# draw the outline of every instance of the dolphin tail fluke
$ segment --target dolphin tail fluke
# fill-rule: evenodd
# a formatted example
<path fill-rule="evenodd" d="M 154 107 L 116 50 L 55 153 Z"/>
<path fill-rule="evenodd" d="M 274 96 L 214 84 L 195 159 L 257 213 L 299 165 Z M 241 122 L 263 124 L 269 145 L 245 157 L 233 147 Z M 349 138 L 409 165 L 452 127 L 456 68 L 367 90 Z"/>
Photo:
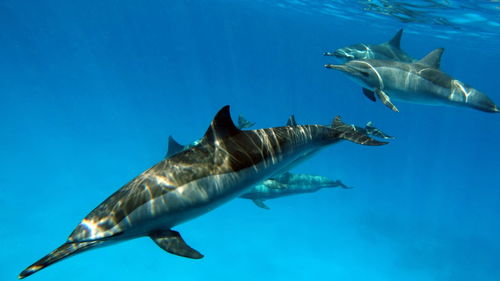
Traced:
<path fill-rule="evenodd" d="M 371 121 L 370 121 L 365 125 L 365 129 L 368 135 L 369 135 L 384 139 L 393 139 L 396 138 L 387 134 L 375 127 Z"/>
<path fill-rule="evenodd" d="M 20 279 L 27 277 L 43 269 L 48 266 L 61 260 L 69 256 L 80 252 L 88 249 L 102 243 L 102 241 L 89 241 L 91 242 L 86 242 L 66 243 L 39 260 L 21 272 L 18 277 Z"/>
<path fill-rule="evenodd" d="M 255 123 L 253 122 L 248 121 L 246 118 L 241 115 L 239 115 L 238 120 L 238 128 L 241 129 L 249 128 L 255 125 Z"/>
<path fill-rule="evenodd" d="M 352 189 L 353 187 L 345 185 L 342 181 L 338 180 L 336 180 L 335 182 L 334 180 L 334 185 L 331 186 L 334 187 L 339 187 L 345 189 Z"/>
<path fill-rule="evenodd" d="M 374 146 L 387 144 L 387 142 L 378 141 L 370 137 L 364 132 L 356 128 L 356 126 L 343 123 L 341 120 L 340 116 L 337 116 L 332 123 L 332 128 L 339 134 L 338 137 L 344 139 L 360 144 Z"/>

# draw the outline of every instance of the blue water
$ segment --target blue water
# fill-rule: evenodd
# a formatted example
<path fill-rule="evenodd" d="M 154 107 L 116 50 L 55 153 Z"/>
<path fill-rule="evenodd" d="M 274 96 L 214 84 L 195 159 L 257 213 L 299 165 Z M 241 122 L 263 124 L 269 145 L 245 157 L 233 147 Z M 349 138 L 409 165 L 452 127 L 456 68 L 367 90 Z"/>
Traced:
<path fill-rule="evenodd" d="M 337 114 L 347 122 L 362 125 L 369 121 L 398 139 L 383 147 L 367 147 L 345 142 L 330 147 L 292 171 L 327 176 L 355 187 L 349 190 L 327 189 L 316 193 L 267 201 L 269 212 L 256 207 L 249 201 L 237 199 L 203 216 L 176 227 L 190 245 L 205 255 L 203 260 L 191 260 L 167 254 L 145 237 L 72 257 L 31 276 L 30 280 L 366 280 L 426 280 L 483 281 L 500 280 L 500 249 L 499 116 L 463 108 L 437 107 L 398 103 L 399 113 L 394 113 L 378 102 L 374 104 L 363 96 L 359 87 L 345 76 L 322 66 L 335 61 L 321 53 L 359 42 L 380 43 L 389 39 L 400 28 L 405 28 L 401 47 L 417 59 L 437 47 L 446 48 L 441 69 L 484 92 L 499 104 L 500 20 L 499 1 L 414 1 L 441 4 L 438 12 L 430 8 L 414 20 L 402 21 L 387 11 L 365 9 L 366 2 L 389 8 L 388 1 L 152 1 L 23 1 L 5 0 L 0 3 L 0 171 L 1 190 L 0 203 L 0 280 L 14 280 L 20 271 L 60 245 L 87 213 L 129 180 L 162 159 L 166 151 L 166 138 L 171 134 L 184 144 L 201 137 L 217 110 L 228 103 L 234 117 L 241 113 L 260 128 L 283 125 L 292 112 L 302 124 L 326 124 Z M 428 20 L 437 15 L 441 20 Z"/>

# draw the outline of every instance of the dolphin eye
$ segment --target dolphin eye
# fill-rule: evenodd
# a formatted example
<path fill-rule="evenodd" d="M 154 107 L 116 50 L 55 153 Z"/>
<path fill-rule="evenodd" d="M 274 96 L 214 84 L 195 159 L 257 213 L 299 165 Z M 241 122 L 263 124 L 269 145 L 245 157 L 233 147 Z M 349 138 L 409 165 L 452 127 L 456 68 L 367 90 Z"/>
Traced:
<path fill-rule="evenodd" d="M 367 72 L 360 71 L 362 72 L 360 72 L 363 76 L 368 77 L 369 75 L 369 73 Z"/>

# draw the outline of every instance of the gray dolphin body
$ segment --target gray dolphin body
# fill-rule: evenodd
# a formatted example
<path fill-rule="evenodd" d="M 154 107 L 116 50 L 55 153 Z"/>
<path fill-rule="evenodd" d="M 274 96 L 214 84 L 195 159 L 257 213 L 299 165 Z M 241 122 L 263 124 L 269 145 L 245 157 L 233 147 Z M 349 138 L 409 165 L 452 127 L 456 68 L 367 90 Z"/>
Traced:
<path fill-rule="evenodd" d="M 200 253 L 187 245 L 178 232 L 170 229 L 175 226 L 201 215 L 240 195 L 254 184 L 292 167 L 302 159 L 327 146 L 346 139 L 364 145 L 381 145 L 386 143 L 374 140 L 345 124 L 338 118 L 329 126 L 313 125 L 291 126 L 245 131 L 236 128 L 231 119 L 228 105 L 218 112 L 200 143 L 191 148 L 175 154 L 161 161 L 132 180 L 113 194 L 86 216 L 70 235 L 65 243 L 20 273 L 19 278 L 24 278 L 66 257 L 89 249 L 139 237 L 148 236 L 160 247 L 166 251 L 180 256 L 197 259 L 203 257 Z"/>
<path fill-rule="evenodd" d="M 287 172 L 266 180 L 253 187 L 248 191 L 242 194 L 239 198 L 249 199 L 253 201 L 257 206 L 266 209 L 270 209 L 264 202 L 265 200 L 278 198 L 291 195 L 315 192 L 323 188 L 332 188 L 337 187 L 346 188 L 350 188 L 338 180 L 331 180 L 330 178 L 322 176 L 306 174 L 294 174 Z"/>
<path fill-rule="evenodd" d="M 325 67 L 339 70 L 347 74 L 363 87 L 363 92 L 370 100 L 375 101 L 376 96 L 388 107 L 395 111 L 399 111 L 391 100 L 399 100 L 412 103 L 432 105 L 464 106 L 487 112 L 498 113 L 499 109 L 491 99 L 483 93 L 439 70 L 441 56 L 444 50 L 440 48 L 433 51 L 422 59 L 414 63 L 408 63 L 386 60 L 353 60 L 341 65 L 326 64 Z"/>
<path fill-rule="evenodd" d="M 403 32 L 403 29 L 400 29 L 394 36 L 392 39 L 387 42 L 380 44 L 363 44 L 363 43 L 352 45 L 338 49 L 333 52 L 327 52 L 323 54 L 326 56 L 334 56 L 344 62 L 352 60 L 363 59 L 370 59 L 393 60 L 405 62 L 415 62 L 416 60 L 410 56 L 400 48 L 400 43 Z"/>

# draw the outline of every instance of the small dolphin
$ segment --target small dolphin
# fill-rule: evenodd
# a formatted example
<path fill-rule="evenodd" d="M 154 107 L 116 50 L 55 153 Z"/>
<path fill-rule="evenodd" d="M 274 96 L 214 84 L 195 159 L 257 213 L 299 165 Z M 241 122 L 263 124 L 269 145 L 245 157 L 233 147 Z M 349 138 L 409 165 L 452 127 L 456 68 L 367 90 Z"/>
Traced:
<path fill-rule="evenodd" d="M 225 106 L 216 115 L 200 142 L 195 146 L 164 159 L 126 184 L 88 214 L 73 231 L 65 243 L 21 272 L 18 277 L 22 279 L 64 258 L 90 249 L 140 237 L 148 236 L 162 249 L 172 254 L 195 259 L 204 257 L 199 252 L 187 245 L 178 232 L 171 228 L 210 211 L 245 192 L 250 187 L 284 170 L 288 170 L 302 159 L 327 146 L 343 140 L 347 140 L 364 145 L 382 145 L 387 143 L 377 141 L 353 129 L 351 125 L 347 125 L 341 122 L 339 117 L 335 118 L 331 126 L 313 125 L 289 126 L 255 130 L 242 131 L 235 126 L 230 117 L 229 106 Z"/>
<path fill-rule="evenodd" d="M 386 60 L 353 60 L 341 65 L 326 64 L 325 67 L 339 70 L 345 73 L 362 85 L 364 95 L 374 102 L 377 96 L 383 104 L 395 111 L 399 111 L 391 100 L 399 100 L 418 104 L 437 105 L 464 106 L 487 112 L 496 113 L 500 111 L 496 104 L 485 94 L 450 76 L 439 69 L 441 57 L 444 49 L 440 48 L 431 52 L 420 60 L 414 63 L 408 63 Z"/>
<path fill-rule="evenodd" d="M 248 191 L 241 195 L 240 198 L 249 199 L 253 201 L 257 206 L 266 209 L 270 209 L 264 202 L 265 200 L 283 197 L 296 194 L 309 193 L 315 192 L 323 188 L 341 187 L 346 189 L 351 188 L 345 185 L 339 180 L 334 181 L 326 177 L 307 174 L 294 174 L 287 172 L 266 180 L 259 184 L 254 186 Z"/>
<path fill-rule="evenodd" d="M 400 43 L 403 32 L 403 29 L 400 29 L 395 35 L 392 39 L 387 42 L 380 44 L 362 44 L 362 43 L 349 46 L 338 49 L 333 52 L 327 52 L 323 54 L 326 56 L 334 56 L 344 62 L 357 59 L 370 59 L 393 60 L 405 62 L 412 62 L 416 61 L 416 60 L 403 51 L 400 47 Z"/>

